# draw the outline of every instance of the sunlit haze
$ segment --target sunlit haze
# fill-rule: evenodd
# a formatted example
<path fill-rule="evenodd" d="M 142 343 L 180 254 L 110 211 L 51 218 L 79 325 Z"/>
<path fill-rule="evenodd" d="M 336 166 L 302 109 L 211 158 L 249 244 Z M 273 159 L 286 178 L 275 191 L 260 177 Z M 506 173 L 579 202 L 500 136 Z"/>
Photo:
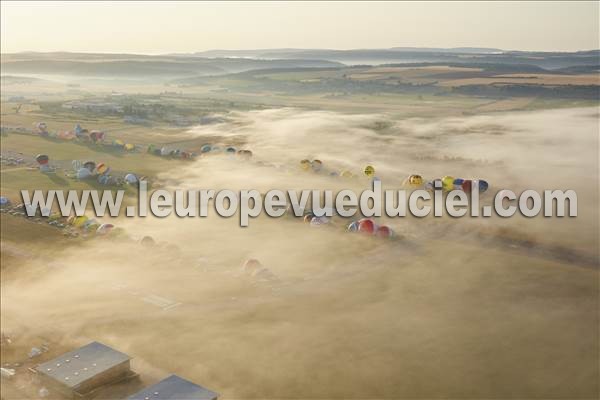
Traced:
<path fill-rule="evenodd" d="M 2 1 L 2 53 L 29 51 L 130 52 L 151 54 L 177 52 L 192 52 L 213 49 L 300 48 L 386 48 L 398 46 L 437 47 L 453 47 L 474 46 L 518 50 L 572 51 L 599 48 L 599 2 L 427 2 L 421 3 L 389 2 L 309 2 L 253 3 L 229 2 L 217 3 L 183 2 L 26 2 Z"/>

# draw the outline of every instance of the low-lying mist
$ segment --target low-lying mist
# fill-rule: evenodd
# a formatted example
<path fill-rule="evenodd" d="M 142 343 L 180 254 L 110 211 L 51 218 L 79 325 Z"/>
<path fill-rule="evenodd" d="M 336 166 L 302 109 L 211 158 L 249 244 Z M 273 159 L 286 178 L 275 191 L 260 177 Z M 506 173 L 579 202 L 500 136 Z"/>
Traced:
<path fill-rule="evenodd" d="M 360 192 L 371 183 L 361 172 L 366 164 L 373 165 L 385 188 L 398 189 L 408 174 L 422 174 L 427 180 L 444 176 L 485 179 L 492 185 L 481 201 L 490 204 L 493 193 L 501 189 L 575 189 L 578 196 L 578 218 L 461 218 L 383 218 L 398 234 L 394 241 L 343 232 L 347 220 L 334 217 L 330 226 L 312 227 L 292 217 L 252 219 L 248 228 L 240 228 L 238 218 L 221 219 L 211 210 L 208 218 L 124 218 L 117 221 L 132 238 L 100 238 L 75 246 L 49 246 L 42 258 L 26 261 L 12 280 L 2 282 L 3 325 L 21 326 L 32 335 L 51 335 L 67 342 L 103 341 L 134 356 L 133 367 L 155 380 L 173 372 L 220 392 L 223 398 L 479 398 L 590 397 L 598 393 L 598 109 L 573 109 L 437 119 L 396 119 L 388 115 L 352 115 L 290 108 L 229 114 L 225 123 L 194 128 L 189 135 L 222 139 L 221 146 L 240 142 L 255 155 L 248 161 L 210 153 L 195 162 L 165 172 L 157 179 L 168 188 L 195 189 L 353 189 Z M 324 169 L 319 173 L 301 171 L 299 161 L 321 159 Z M 269 274 L 252 274 L 241 267 L 250 258 L 259 260 Z M 134 240 L 150 235 L 157 244 L 145 247 Z M 347 179 L 329 174 L 347 170 L 358 177 Z"/>

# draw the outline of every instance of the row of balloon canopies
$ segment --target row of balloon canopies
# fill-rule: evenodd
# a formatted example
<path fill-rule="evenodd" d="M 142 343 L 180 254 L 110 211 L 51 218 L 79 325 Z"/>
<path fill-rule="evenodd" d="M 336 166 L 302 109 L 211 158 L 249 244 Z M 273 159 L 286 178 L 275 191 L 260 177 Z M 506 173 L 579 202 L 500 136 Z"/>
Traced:
<path fill-rule="evenodd" d="M 78 160 L 72 160 L 72 168 L 74 172 L 74 178 L 81 179 L 88 179 L 94 177 L 98 178 L 99 183 L 104 184 L 110 184 L 115 182 L 115 178 L 110 175 L 111 170 L 109 166 L 104 163 L 97 163 L 93 161 L 88 161 L 82 162 Z M 38 154 L 35 158 L 39 165 L 41 170 L 45 172 L 51 171 L 48 165 L 49 161 L 49 156 L 45 154 Z M 139 179 L 134 173 L 128 173 L 123 177 L 126 184 L 136 184 Z"/>
<path fill-rule="evenodd" d="M 110 176 L 111 169 L 106 164 L 102 163 L 97 164 L 93 161 L 88 161 L 82 162 L 78 160 L 72 160 L 72 167 L 75 173 L 74 177 L 78 179 L 87 179 L 93 177 L 97 177 L 100 184 L 114 184 L 116 179 Z M 148 152 L 162 156 L 176 157 L 186 159 L 191 159 L 196 157 L 195 153 L 179 150 L 167 150 L 166 147 L 159 149 L 152 145 L 148 145 Z M 237 150 L 233 147 L 229 146 L 224 149 L 225 154 L 234 154 L 246 159 L 252 158 L 253 153 L 249 150 Z M 38 154 L 35 158 L 39 165 L 41 171 L 48 172 L 52 170 L 49 166 L 49 156 L 45 154 Z M 127 173 L 124 177 L 125 184 L 135 184 L 141 179 L 132 173 Z M 219 151 L 219 147 L 206 144 L 202 148 L 203 153 Z"/>
<path fill-rule="evenodd" d="M 197 153 L 179 149 L 172 149 L 166 146 L 159 148 L 153 144 L 150 144 L 147 148 L 147 152 L 156 156 L 176 158 L 187 159 L 195 159 L 198 155 Z M 232 146 L 221 147 L 221 146 L 209 144 L 205 144 L 201 146 L 200 154 L 207 154 L 209 153 L 214 154 L 223 153 L 229 155 L 235 155 L 245 159 L 250 159 L 253 155 L 252 151 L 245 149 L 239 149 L 239 150 Z"/>
<path fill-rule="evenodd" d="M 80 216 L 73 215 L 66 218 L 57 213 L 53 213 L 48 209 L 44 209 L 39 211 L 42 216 L 45 214 L 48 215 L 46 219 L 48 224 L 61 228 L 68 228 L 83 232 L 87 235 L 117 237 L 121 238 L 125 236 L 125 230 L 110 223 L 102 223 L 93 218 L 84 215 Z M 30 205 L 20 204 L 12 207 L 12 202 L 5 196 L 0 196 L 0 208 L 3 212 L 7 210 L 21 214 L 27 215 L 27 211 Z M 146 247 L 152 247 L 156 245 L 155 240 L 150 236 L 144 236 L 137 242 Z"/>
<path fill-rule="evenodd" d="M 351 232 L 358 232 L 384 238 L 390 238 L 394 237 L 394 232 L 388 225 L 377 225 L 371 218 L 362 218 L 361 220 L 354 221 L 347 226 L 346 231 Z M 331 221 L 329 217 L 323 216 L 317 216 L 310 212 L 309 212 L 303 216 L 303 221 L 313 227 L 328 225 Z"/>
<path fill-rule="evenodd" d="M 437 178 L 432 180 L 426 181 L 419 175 L 410 175 L 405 181 L 403 185 L 416 188 L 424 188 L 428 190 L 435 190 L 436 186 L 439 187 L 445 191 L 461 190 L 469 194 L 475 186 L 481 194 L 487 191 L 489 187 L 489 183 L 482 179 L 475 179 L 473 180 L 469 179 L 457 178 L 450 176 L 445 176 L 442 178 Z"/>
<path fill-rule="evenodd" d="M 39 122 L 34 124 L 37 130 L 37 133 L 41 136 L 66 140 L 79 140 L 89 142 L 106 144 L 114 147 L 123 149 L 127 151 L 132 151 L 136 149 L 136 145 L 131 143 L 126 143 L 119 139 L 111 140 L 113 141 L 107 144 L 107 135 L 104 131 L 96 130 L 90 130 L 82 128 L 80 124 L 76 124 L 73 130 L 54 132 L 48 131 L 48 125 L 44 122 Z"/>
<path fill-rule="evenodd" d="M 47 209 L 40 211 L 42 215 L 47 213 L 47 224 L 62 228 L 70 228 L 71 230 L 80 231 L 87 235 L 104 237 L 106 236 L 122 238 L 127 236 L 124 229 L 113 224 L 109 223 L 102 223 L 93 218 L 85 216 L 70 216 L 66 219 L 57 213 L 52 213 Z M 153 237 L 147 235 L 136 241 L 146 247 L 154 247 L 156 243 Z M 0 196 L 0 209 L 5 210 L 9 209 L 12 205 L 9 199 L 4 196 Z M 23 204 L 19 204 L 13 208 L 26 215 L 25 211 L 29 206 Z M 167 248 L 174 246 L 167 244 Z M 62 220 L 64 224 L 58 222 Z"/>
<path fill-rule="evenodd" d="M 94 177 L 97 177 L 99 183 L 108 185 L 116 183 L 116 179 L 110 175 L 111 171 L 110 167 L 103 163 L 102 162 L 97 164 L 93 161 L 82 162 L 78 160 L 72 160 L 72 167 L 75 172 L 75 177 L 78 179 L 86 179 Z M 125 183 L 132 185 L 138 183 L 139 179 L 135 173 L 126 173 L 123 179 Z"/>
<path fill-rule="evenodd" d="M 300 166 L 301 170 L 305 171 L 310 172 L 310 171 L 318 173 L 323 172 L 324 170 L 323 162 L 318 159 L 311 160 L 307 159 L 300 160 Z M 339 176 L 345 178 L 355 178 L 359 176 L 355 174 L 348 170 L 342 170 L 341 172 L 333 171 L 329 171 L 329 176 Z M 363 171 L 364 175 L 371 178 L 375 178 L 375 170 L 373 166 L 367 165 Z"/>
<path fill-rule="evenodd" d="M 435 189 L 436 184 L 439 180 L 439 185 L 444 191 L 461 190 L 468 193 L 472 191 L 473 185 L 477 185 L 480 193 L 487 191 L 489 187 L 488 182 L 482 179 L 473 180 L 446 176 L 427 181 L 423 179 L 422 175 L 412 174 L 403 182 L 403 186 L 415 188 L 424 188 L 430 190 Z M 313 160 L 304 159 L 300 161 L 300 168 L 305 171 L 310 171 L 319 172 L 323 170 L 323 162 L 317 159 Z M 330 172 L 330 176 L 339 176 L 345 178 L 351 178 L 359 176 L 348 170 L 342 170 L 339 174 L 334 171 Z M 371 165 L 366 165 L 362 171 L 365 176 L 379 180 L 375 176 L 375 168 Z"/>
<path fill-rule="evenodd" d="M 99 223 L 96 219 L 88 217 L 84 215 L 85 216 L 72 216 L 68 217 L 66 221 L 66 225 L 83 230 L 83 231 L 91 233 L 95 233 L 97 235 L 105 235 L 110 234 L 122 233 L 122 228 L 116 228 L 113 224 L 109 223 Z M 49 220 L 51 221 L 54 215 L 50 215 Z M 59 214 L 57 218 L 61 218 Z"/>
<path fill-rule="evenodd" d="M 151 143 L 147 148 L 147 152 L 159 156 L 186 159 L 193 159 L 198 155 L 194 152 L 177 149 L 169 149 L 167 146 L 159 148 Z M 252 151 L 244 149 L 239 150 L 232 146 L 221 147 L 221 146 L 209 144 L 205 144 L 201 146 L 200 154 L 213 153 L 223 153 L 233 155 L 237 155 L 243 158 L 251 158 L 253 155 Z M 89 131 L 76 124 L 74 131 L 69 131 L 63 135 L 63 138 L 84 138 L 92 140 L 94 142 L 103 141 L 107 138 L 104 132 L 95 130 Z M 455 178 L 448 176 L 441 178 L 443 190 L 463 190 L 470 193 L 473 184 L 473 180 L 467 180 L 460 178 Z M 307 171 L 321 172 L 323 168 L 323 162 L 318 159 L 312 160 L 304 159 L 300 161 L 301 169 Z M 420 175 L 411 175 L 404 184 L 411 186 L 423 186 L 431 190 L 436 180 L 425 182 Z M 125 143 L 119 139 L 113 140 L 112 145 L 116 147 L 121 147 L 128 151 L 134 150 L 136 146 L 130 143 Z M 340 172 L 331 171 L 329 175 L 347 178 L 352 178 L 358 176 L 348 170 L 344 170 Z M 365 176 L 376 179 L 375 174 L 375 168 L 371 165 L 366 165 L 363 170 Z M 36 126 L 40 134 L 49 135 L 47 124 L 44 122 L 38 122 Z M 488 189 L 487 181 L 482 180 L 478 180 L 479 189 L 481 193 Z M 40 165 L 47 165 L 48 159 L 46 158 L 45 162 L 41 162 Z M 87 174 L 83 170 L 82 174 Z"/>
<path fill-rule="evenodd" d="M 39 134 L 43 136 L 58 138 L 68 140 L 79 139 L 96 143 L 100 142 L 105 143 L 107 136 L 105 132 L 97 130 L 89 130 L 81 127 L 80 124 L 76 124 L 74 130 L 55 133 L 49 132 L 46 122 L 39 122 L 33 125 L 35 125 Z M 187 159 L 194 159 L 198 154 L 194 152 L 180 149 L 172 149 L 166 146 L 160 148 L 153 144 L 149 144 L 147 148 L 148 153 L 159 156 Z M 207 144 L 203 144 L 199 153 L 216 153 L 223 152 L 227 154 L 235 154 L 244 158 L 251 158 L 253 155 L 252 151 L 245 149 L 237 149 L 231 146 L 222 147 L 217 145 Z M 110 143 L 113 147 L 122 148 L 127 151 L 132 151 L 139 147 L 131 143 L 126 143 L 119 139 L 115 139 Z"/>
<path fill-rule="evenodd" d="M 94 176 L 98 176 L 99 182 L 106 184 L 110 183 L 110 168 L 103 163 L 97 164 L 93 161 L 82 162 L 78 160 L 73 160 L 72 165 L 77 179 L 86 179 Z M 195 157 L 196 153 L 191 153 L 179 150 L 166 150 L 166 148 L 158 149 L 150 145 L 147 152 L 163 156 L 180 157 L 185 159 Z M 49 160 L 49 156 L 45 154 L 38 154 L 36 158 L 41 170 L 47 172 L 51 169 L 48 167 Z M 232 147 L 227 147 L 224 153 L 235 154 L 243 158 L 251 158 L 253 153 L 249 150 L 236 150 Z M 133 173 L 129 173 L 124 176 L 125 183 L 134 184 L 138 182 L 137 176 Z"/>
<path fill-rule="evenodd" d="M 81 127 L 81 124 L 76 124 L 74 130 L 54 133 L 48 131 L 48 125 L 44 122 L 39 122 L 33 125 L 35 125 L 39 134 L 43 136 L 58 138 L 68 140 L 78 139 L 97 143 L 106 141 L 107 137 L 105 132 L 97 130 L 89 130 Z M 147 148 L 148 153 L 159 156 L 187 159 L 194 159 L 198 154 L 194 152 L 180 149 L 171 149 L 166 146 L 160 148 L 153 144 L 149 144 Z M 217 145 L 207 144 L 203 144 L 199 153 L 216 153 L 223 152 L 227 154 L 235 154 L 244 158 L 251 158 L 253 155 L 252 151 L 245 149 L 237 149 L 231 146 L 222 147 Z M 128 151 L 132 151 L 139 147 L 131 143 L 126 143 L 119 139 L 115 139 L 110 143 L 114 147 L 122 148 Z"/>
<path fill-rule="evenodd" d="M 482 179 L 476 180 L 472 180 L 447 176 L 429 181 L 425 181 L 422 176 L 417 174 L 408 176 L 402 185 L 417 188 L 422 187 L 429 190 L 435 189 L 436 183 L 439 180 L 439 186 L 446 191 L 457 190 L 461 190 L 468 193 L 472 191 L 473 185 L 477 185 L 479 192 L 482 193 L 488 190 L 489 186 L 488 182 Z M 96 164 L 95 162 L 89 161 L 82 163 L 77 160 L 73 160 L 72 164 L 73 168 L 76 172 L 76 179 L 85 179 L 97 175 L 100 183 L 109 183 L 110 179 L 110 168 L 103 163 Z M 312 170 L 316 172 L 322 171 L 323 163 L 319 160 L 302 160 L 300 164 L 303 170 Z M 41 170 L 47 168 L 49 157 L 44 154 L 38 154 L 36 158 Z M 249 158 L 252 156 L 252 152 L 248 150 L 243 150 L 237 151 L 232 147 L 227 147 L 226 152 L 232 154 L 247 154 Z M 371 165 L 367 165 L 363 171 L 364 175 L 368 177 L 374 178 L 375 172 L 375 168 Z M 125 175 L 125 182 L 129 184 L 134 184 L 138 182 L 138 177 L 131 173 Z M 338 176 L 345 177 L 356 176 L 347 170 L 341 172 Z"/>
<path fill-rule="evenodd" d="M 71 216 L 66 219 L 64 226 L 68 226 L 99 235 L 104 235 L 114 231 L 114 234 L 124 232 L 119 228 L 115 228 L 114 224 L 98 222 L 96 219 L 84 216 Z M 58 222 L 65 219 L 58 213 L 52 213 L 50 209 L 43 209 L 39 211 L 41 215 L 47 215 L 47 222 L 51 225 L 58 225 Z M 12 206 L 12 202 L 5 196 L 0 196 L 0 207 L 3 209 L 8 209 Z M 25 213 L 26 216 L 28 211 L 34 211 L 30 209 L 32 206 L 23 204 L 19 204 L 14 207 L 17 211 Z"/>

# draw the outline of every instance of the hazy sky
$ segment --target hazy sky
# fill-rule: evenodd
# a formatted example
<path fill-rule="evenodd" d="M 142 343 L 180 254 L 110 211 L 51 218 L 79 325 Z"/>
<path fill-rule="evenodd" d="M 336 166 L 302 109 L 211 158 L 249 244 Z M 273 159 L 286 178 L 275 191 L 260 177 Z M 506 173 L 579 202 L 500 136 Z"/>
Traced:
<path fill-rule="evenodd" d="M 599 49 L 599 2 L 401 2 L 325 2 L 255 3 L 137 2 L 12 2 L 3 0 L 1 4 L 1 52 L 41 51 L 129 52 L 146 53 L 189 52 L 213 49 L 291 48 L 382 48 L 398 46 L 453 47 L 470 46 L 494 47 L 511 50 L 566 50 Z"/>

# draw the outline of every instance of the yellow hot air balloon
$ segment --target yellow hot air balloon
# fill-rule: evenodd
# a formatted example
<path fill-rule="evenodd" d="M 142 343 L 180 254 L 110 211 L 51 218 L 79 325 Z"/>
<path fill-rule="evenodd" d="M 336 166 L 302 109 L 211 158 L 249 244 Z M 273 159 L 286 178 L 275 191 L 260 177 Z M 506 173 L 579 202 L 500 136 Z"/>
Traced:
<path fill-rule="evenodd" d="M 367 165 L 364 170 L 364 174 L 369 177 L 370 177 L 374 176 L 375 172 L 375 168 L 373 166 L 369 165 Z"/>
<path fill-rule="evenodd" d="M 61 214 L 57 213 L 52 213 L 48 218 L 49 221 L 56 221 L 60 219 L 61 218 Z"/>
<path fill-rule="evenodd" d="M 408 179 L 408 183 L 411 185 L 416 186 L 422 185 L 423 184 L 423 180 L 422 176 L 418 175 L 414 174 L 416 175 L 410 175 Z"/>
<path fill-rule="evenodd" d="M 97 173 L 98 172 L 100 174 L 104 174 L 108 169 L 108 167 L 103 163 L 101 163 L 96 166 Z"/>
<path fill-rule="evenodd" d="M 134 149 L 135 147 L 136 146 L 130 143 L 124 145 L 125 150 L 130 151 Z"/>
<path fill-rule="evenodd" d="M 86 216 L 79 216 L 81 217 L 76 217 L 73 221 L 72 225 L 78 228 L 83 226 L 88 220 L 88 217 Z"/>
<path fill-rule="evenodd" d="M 341 178 L 342 177 L 345 178 L 349 178 L 353 177 L 353 176 L 352 172 L 348 171 L 349 170 L 345 170 L 340 173 Z"/>
<path fill-rule="evenodd" d="M 124 142 L 119 139 L 118 139 L 114 141 L 115 145 L 122 146 L 124 146 Z"/>
<path fill-rule="evenodd" d="M 310 169 L 311 167 L 311 162 L 307 159 L 303 159 L 305 160 L 301 160 L 300 163 L 301 168 L 306 171 Z"/>
<path fill-rule="evenodd" d="M 454 182 L 455 178 L 451 176 L 444 176 L 442 179 L 442 188 L 447 191 L 449 191 L 453 190 L 454 186 Z"/>

